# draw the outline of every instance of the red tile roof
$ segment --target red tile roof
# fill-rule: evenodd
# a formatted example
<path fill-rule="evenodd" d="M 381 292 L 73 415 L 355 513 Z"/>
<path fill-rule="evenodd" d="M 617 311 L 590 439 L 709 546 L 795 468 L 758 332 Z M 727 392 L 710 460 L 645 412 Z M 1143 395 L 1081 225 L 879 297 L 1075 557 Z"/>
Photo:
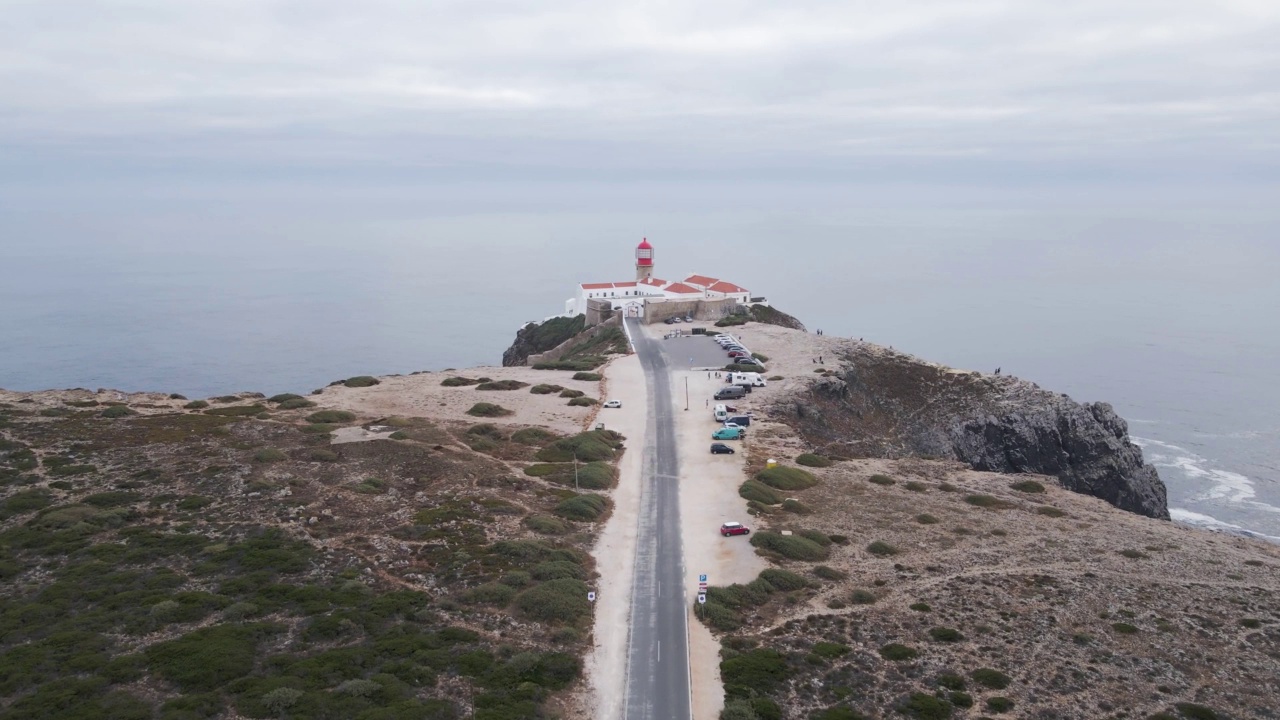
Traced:
<path fill-rule="evenodd" d="M 633 281 L 631 282 L 627 282 L 613 283 L 613 286 L 617 288 L 632 287 L 636 287 L 637 283 Z"/>
<path fill-rule="evenodd" d="M 666 290 L 664 291 L 681 294 L 701 294 L 703 291 L 685 284 L 683 283 L 673 283 L 663 289 Z"/>
<path fill-rule="evenodd" d="M 659 287 L 667 285 L 667 281 L 654 278 L 647 278 L 639 282 L 642 284 Z"/>
<path fill-rule="evenodd" d="M 682 282 L 692 285 L 708 287 L 718 282 L 718 279 L 694 274 L 686 279 Z"/>
<path fill-rule="evenodd" d="M 718 281 L 707 289 L 715 292 L 728 293 L 739 293 L 748 292 L 745 289 L 725 281 Z"/>
<path fill-rule="evenodd" d="M 590 290 L 614 288 L 614 283 L 585 283 L 581 285 L 582 289 Z"/>

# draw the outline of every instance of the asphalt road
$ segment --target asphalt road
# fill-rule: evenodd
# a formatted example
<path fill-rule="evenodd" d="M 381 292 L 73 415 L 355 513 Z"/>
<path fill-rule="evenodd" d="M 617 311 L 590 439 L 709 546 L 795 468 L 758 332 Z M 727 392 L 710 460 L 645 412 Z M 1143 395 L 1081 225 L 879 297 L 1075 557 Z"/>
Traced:
<path fill-rule="evenodd" d="M 636 319 L 627 320 L 646 379 L 650 412 L 648 433 L 653 445 L 644 448 L 640 514 L 638 520 L 628 657 L 625 720 L 691 720 L 686 590 L 683 586 L 683 556 L 680 531 L 678 467 L 669 367 L 658 343 L 675 341 L 651 340 L 643 334 Z"/>

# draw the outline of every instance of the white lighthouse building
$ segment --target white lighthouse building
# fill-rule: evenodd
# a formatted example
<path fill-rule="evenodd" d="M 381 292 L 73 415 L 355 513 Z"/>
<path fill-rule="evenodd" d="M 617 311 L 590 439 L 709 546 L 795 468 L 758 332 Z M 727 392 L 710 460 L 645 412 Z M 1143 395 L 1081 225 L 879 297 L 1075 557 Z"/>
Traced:
<path fill-rule="evenodd" d="M 566 301 L 566 315 L 586 314 L 589 300 L 608 300 L 614 310 L 623 310 L 630 314 L 643 315 L 646 304 L 658 302 L 710 300 L 731 300 L 744 305 L 752 300 L 748 290 L 737 285 L 714 277 L 692 274 L 680 281 L 667 281 L 655 277 L 654 246 L 645 238 L 635 249 L 635 280 L 620 282 L 596 282 L 580 283 L 574 297 Z"/>

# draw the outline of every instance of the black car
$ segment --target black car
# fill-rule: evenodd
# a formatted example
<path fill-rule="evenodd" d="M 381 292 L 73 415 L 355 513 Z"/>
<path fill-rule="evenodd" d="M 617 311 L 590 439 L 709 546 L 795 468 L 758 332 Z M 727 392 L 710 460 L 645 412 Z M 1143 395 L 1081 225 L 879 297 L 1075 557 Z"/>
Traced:
<path fill-rule="evenodd" d="M 731 447 L 722 443 L 713 443 L 710 447 L 711 454 L 735 454 L 735 450 Z"/>
<path fill-rule="evenodd" d="M 669 325 L 674 323 L 677 322 L 677 318 L 671 317 L 664 320 L 664 323 Z"/>

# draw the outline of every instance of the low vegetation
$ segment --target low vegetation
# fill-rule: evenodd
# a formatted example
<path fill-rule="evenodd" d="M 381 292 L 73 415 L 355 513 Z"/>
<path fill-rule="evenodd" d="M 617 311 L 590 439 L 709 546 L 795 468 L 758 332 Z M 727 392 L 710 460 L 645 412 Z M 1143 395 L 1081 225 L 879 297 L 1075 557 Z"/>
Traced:
<path fill-rule="evenodd" d="M 355 376 L 342 381 L 343 385 L 350 388 L 363 388 L 378 385 L 381 381 L 372 376 Z"/>
<path fill-rule="evenodd" d="M 529 387 L 529 383 L 524 382 L 512 379 L 507 380 L 489 381 L 480 383 L 474 388 L 478 391 L 514 391 L 525 387 Z"/>
<path fill-rule="evenodd" d="M 823 456 L 811 453 L 803 453 L 796 457 L 796 464 L 808 467 L 813 467 L 822 468 L 831 466 L 833 464 L 831 460 Z"/>
<path fill-rule="evenodd" d="M 466 411 L 467 415 L 478 417 L 495 418 L 513 415 L 514 411 L 508 409 L 494 403 L 482 402 L 478 402 Z"/>
<path fill-rule="evenodd" d="M 786 559 L 805 561 L 818 561 L 826 559 L 829 555 L 828 547 L 810 538 L 798 535 L 783 535 L 773 531 L 765 530 L 752 533 L 750 542 L 753 546 Z"/>
<path fill-rule="evenodd" d="M 778 465 L 774 467 L 763 470 L 756 474 L 756 479 L 764 484 L 779 490 L 789 491 L 806 489 L 818 484 L 817 478 L 809 472 L 796 468 Z"/>

